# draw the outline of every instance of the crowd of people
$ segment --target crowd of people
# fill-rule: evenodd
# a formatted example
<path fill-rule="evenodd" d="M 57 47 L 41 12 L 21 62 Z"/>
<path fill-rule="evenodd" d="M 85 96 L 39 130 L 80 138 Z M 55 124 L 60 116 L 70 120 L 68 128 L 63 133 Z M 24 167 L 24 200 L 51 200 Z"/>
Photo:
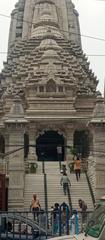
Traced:
<path fill-rule="evenodd" d="M 80 215 L 82 223 L 82 226 L 85 221 L 86 221 L 87 215 L 87 204 L 81 199 L 78 200 L 78 210 L 75 209 L 71 211 L 70 207 L 64 202 L 62 204 L 56 203 L 55 202 L 54 206 L 51 206 L 51 208 L 46 215 L 46 213 L 41 207 L 39 200 L 36 194 L 33 194 L 32 200 L 30 205 L 30 209 L 32 212 L 34 221 L 39 222 L 39 215 L 40 217 L 40 221 L 43 221 L 44 225 L 46 222 L 46 216 L 48 219 L 48 227 L 51 227 L 52 229 L 53 234 L 55 234 L 59 233 L 59 228 L 61 223 L 61 231 L 66 234 L 68 230 L 67 226 L 69 226 L 69 230 L 72 234 L 73 232 L 77 234 L 79 233 L 79 215 Z"/>

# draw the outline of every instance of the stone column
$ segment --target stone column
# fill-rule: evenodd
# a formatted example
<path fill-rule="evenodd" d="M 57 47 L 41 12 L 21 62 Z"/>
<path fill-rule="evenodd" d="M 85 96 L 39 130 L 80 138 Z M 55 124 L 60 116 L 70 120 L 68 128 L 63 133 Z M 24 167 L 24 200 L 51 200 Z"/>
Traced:
<path fill-rule="evenodd" d="M 94 125 L 94 133 L 93 137 L 94 151 L 94 157 L 96 165 L 96 183 L 95 181 L 96 189 L 96 199 L 98 199 L 102 196 L 105 195 L 105 123 L 101 124 L 103 123 L 97 124 L 99 123 L 95 124 Z"/>
<path fill-rule="evenodd" d="M 73 142 L 74 128 L 71 124 L 69 127 L 68 125 L 66 130 L 67 132 L 67 148 L 66 155 L 66 159 L 68 162 L 72 161 L 73 157 L 71 153 L 71 152 L 70 148 L 73 147 Z"/>
<path fill-rule="evenodd" d="M 32 145 L 32 147 L 30 146 L 29 151 L 29 153 L 28 158 L 29 162 L 33 162 L 37 161 L 36 148 L 36 132 L 35 128 L 30 127 L 29 134 L 29 145 L 31 145 Z"/>
<path fill-rule="evenodd" d="M 23 197 L 24 189 L 24 149 L 22 148 L 24 145 L 24 129 L 23 124 L 12 124 L 8 123 L 10 124 L 6 124 L 6 128 L 8 132 L 9 138 L 9 157 L 8 161 L 9 165 L 8 167 L 9 177 L 9 190 L 8 201 L 8 205 L 9 209 L 14 209 L 19 210 L 23 209 L 24 205 L 24 195 Z M 21 148 L 23 149 L 19 150 L 17 150 Z"/>
<path fill-rule="evenodd" d="M 93 154 L 95 165 L 95 175 L 96 177 L 95 182 L 96 190 L 95 188 L 96 195 L 96 199 L 98 199 L 104 195 L 105 195 L 105 105 L 102 98 L 101 97 L 97 99 L 97 102 L 94 110 L 93 117 L 89 124 L 93 131 Z"/>
<path fill-rule="evenodd" d="M 8 133 L 8 141 L 9 147 L 8 145 L 9 167 L 9 186 L 8 205 L 9 209 L 19 210 L 23 210 L 24 204 L 24 130 L 27 123 L 27 120 L 25 120 L 24 115 L 24 111 L 22 106 L 21 99 L 17 96 L 16 96 L 13 103 L 11 107 L 10 113 L 8 114 L 8 118 L 4 121 L 5 125 L 6 133 Z"/>

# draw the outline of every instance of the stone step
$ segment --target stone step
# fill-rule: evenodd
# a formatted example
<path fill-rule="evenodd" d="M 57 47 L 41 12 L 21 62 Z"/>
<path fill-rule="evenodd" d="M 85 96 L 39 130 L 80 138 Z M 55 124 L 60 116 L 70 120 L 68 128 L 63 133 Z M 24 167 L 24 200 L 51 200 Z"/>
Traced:
<path fill-rule="evenodd" d="M 59 162 L 44 162 L 45 170 L 46 175 L 47 173 L 50 174 L 59 174 L 60 172 Z"/>

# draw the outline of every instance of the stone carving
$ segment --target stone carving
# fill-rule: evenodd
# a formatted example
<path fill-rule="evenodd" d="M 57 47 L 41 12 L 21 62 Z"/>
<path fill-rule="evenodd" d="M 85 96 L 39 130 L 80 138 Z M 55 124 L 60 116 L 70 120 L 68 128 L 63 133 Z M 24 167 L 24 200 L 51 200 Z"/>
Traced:
<path fill-rule="evenodd" d="M 61 123 L 61 126 L 57 125 L 58 124 L 54 125 L 53 123 L 49 123 L 49 125 L 48 123 L 46 127 L 46 125 L 41 125 L 39 126 L 41 127 L 37 126 L 36 138 L 38 138 L 39 135 L 43 135 L 45 132 L 50 130 L 57 131 L 59 135 L 63 135 L 66 139 L 66 134 L 65 125 L 63 127 Z"/>

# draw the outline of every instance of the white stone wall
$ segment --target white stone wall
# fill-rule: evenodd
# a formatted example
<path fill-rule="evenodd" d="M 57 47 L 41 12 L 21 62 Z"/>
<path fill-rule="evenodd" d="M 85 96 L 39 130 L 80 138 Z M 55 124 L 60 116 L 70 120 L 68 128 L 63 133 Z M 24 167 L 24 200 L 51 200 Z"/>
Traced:
<path fill-rule="evenodd" d="M 105 195 L 105 128 L 104 124 L 94 122 L 93 127 L 93 144 L 94 156 L 95 170 L 96 188 L 96 200 L 100 198 L 101 196 Z M 94 168 L 93 169 L 93 180 L 94 178 Z M 94 166 L 94 164 L 92 165 Z"/>
<path fill-rule="evenodd" d="M 9 154 L 8 163 L 9 179 L 9 183 L 8 202 L 8 206 L 9 210 L 11 209 L 18 210 L 23 208 L 24 200 L 24 149 L 19 150 L 19 151 L 15 151 L 17 148 L 17 150 L 21 147 L 18 146 L 23 146 L 24 140 L 24 130 L 23 126 L 19 127 L 18 124 L 16 127 L 15 124 L 9 124 L 7 129 L 9 138 L 9 149 L 8 149 L 11 154 Z M 6 126 L 7 128 L 7 125 Z"/>

